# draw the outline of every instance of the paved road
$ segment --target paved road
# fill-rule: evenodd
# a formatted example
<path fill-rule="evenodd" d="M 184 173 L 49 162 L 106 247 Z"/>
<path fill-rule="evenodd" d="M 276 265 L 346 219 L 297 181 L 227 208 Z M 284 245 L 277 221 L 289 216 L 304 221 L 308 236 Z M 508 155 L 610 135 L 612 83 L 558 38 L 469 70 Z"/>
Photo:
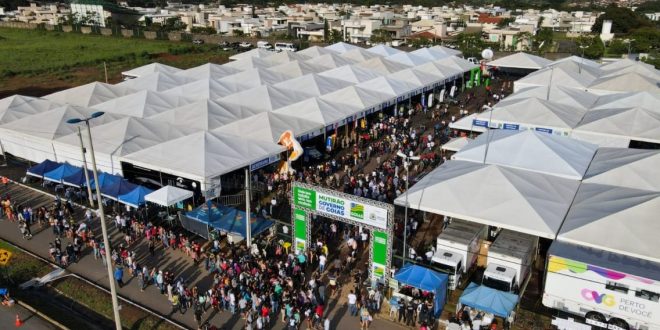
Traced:
<path fill-rule="evenodd" d="M 175 272 L 201 288 L 208 288 L 212 279 L 202 265 L 194 265 L 191 259 L 178 251 L 157 249 L 154 257 L 149 257 L 147 245 L 141 242 L 133 247 L 137 254 L 139 264 Z M 171 308 L 167 299 L 158 292 L 157 288 L 150 286 L 144 292 L 140 292 L 136 280 L 130 280 L 126 275 L 125 280 L 128 284 L 119 290 L 120 296 L 159 312 L 190 328 L 197 328 L 191 311 L 183 315 L 179 313 L 170 315 Z M 55 237 L 50 229 L 41 230 L 35 225 L 31 226 L 34 237 L 30 240 L 23 240 L 15 223 L 2 219 L 0 223 L 0 238 L 4 239 L 45 258 L 49 258 L 48 253 L 48 243 L 54 241 Z M 107 288 L 108 282 L 105 269 L 100 260 L 96 260 L 87 252 L 79 262 L 69 266 L 68 270 Z M 15 184 L 10 184 L 5 191 L 0 191 L 3 194 L 9 193 L 16 204 L 28 205 L 34 208 L 44 205 L 50 205 L 54 200 L 53 196 Z M 346 316 L 346 306 L 331 300 L 329 304 L 329 315 L 333 329 L 355 329 L 360 326 L 357 317 Z M 226 329 L 243 329 L 244 321 L 225 312 L 215 313 L 209 311 L 203 316 L 213 325 Z M 377 319 L 372 323 L 372 328 L 385 329 L 401 329 L 402 327 L 392 322 Z M 120 237 L 113 223 L 108 223 L 112 242 L 119 242 Z M 100 238 L 100 224 L 98 220 L 91 226 Z M 284 329 L 284 324 L 279 321 L 271 329 Z M 77 208 L 75 217 L 81 220 L 83 212 Z M 68 240 L 63 237 L 63 246 L 68 245 Z M 0 169 L 0 175 L 4 175 L 5 168 Z"/>
<path fill-rule="evenodd" d="M 13 305 L 15 306 L 9 307 L 0 306 L 0 329 L 10 329 L 15 328 L 16 315 L 18 314 L 23 323 L 20 329 L 31 330 L 46 330 L 59 329 L 39 316 L 17 304 Z"/>

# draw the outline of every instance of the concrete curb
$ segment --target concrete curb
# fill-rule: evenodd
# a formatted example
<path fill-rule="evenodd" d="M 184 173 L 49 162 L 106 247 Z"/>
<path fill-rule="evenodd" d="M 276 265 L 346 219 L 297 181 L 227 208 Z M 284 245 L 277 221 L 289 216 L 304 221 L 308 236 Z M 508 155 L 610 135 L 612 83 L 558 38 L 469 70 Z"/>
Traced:
<path fill-rule="evenodd" d="M 37 315 L 46 321 L 59 328 L 63 330 L 69 330 L 69 328 L 61 324 L 53 319 L 42 313 L 37 310 L 31 306 L 24 302 L 16 299 L 16 303 L 22 307 Z"/>

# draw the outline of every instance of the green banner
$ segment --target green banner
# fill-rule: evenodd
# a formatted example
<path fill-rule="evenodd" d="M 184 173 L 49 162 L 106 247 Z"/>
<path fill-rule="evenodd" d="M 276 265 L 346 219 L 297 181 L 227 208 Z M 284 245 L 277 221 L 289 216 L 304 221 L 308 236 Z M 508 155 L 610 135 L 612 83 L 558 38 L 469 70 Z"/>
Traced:
<path fill-rule="evenodd" d="M 299 187 L 294 187 L 293 189 L 294 205 L 306 208 L 312 210 L 316 210 L 316 191 Z"/>
<path fill-rule="evenodd" d="M 388 237 L 387 233 L 382 232 L 378 231 L 374 231 L 373 236 L 374 236 L 374 240 L 372 244 L 373 254 L 373 267 L 372 272 L 373 276 L 377 278 L 381 278 L 385 276 L 387 261 L 387 257 Z"/>
<path fill-rule="evenodd" d="M 296 250 L 300 250 L 304 251 L 306 249 L 307 241 L 306 243 L 307 223 L 307 216 L 305 211 L 300 209 L 295 208 L 294 211 L 294 245 Z"/>

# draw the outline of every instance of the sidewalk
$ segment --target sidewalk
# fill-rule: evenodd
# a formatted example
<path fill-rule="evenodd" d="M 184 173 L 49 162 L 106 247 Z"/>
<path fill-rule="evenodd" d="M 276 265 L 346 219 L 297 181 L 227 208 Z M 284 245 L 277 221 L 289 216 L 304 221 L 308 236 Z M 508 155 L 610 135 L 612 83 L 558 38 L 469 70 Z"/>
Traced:
<path fill-rule="evenodd" d="M 20 329 L 29 330 L 49 330 L 60 329 L 29 310 L 16 303 L 14 306 L 10 307 L 0 306 L 0 328 L 5 329 L 10 329 L 15 327 L 16 314 L 19 316 L 23 323 Z"/>
<path fill-rule="evenodd" d="M 196 285 L 202 290 L 206 290 L 212 282 L 212 278 L 204 268 L 202 264 L 195 266 L 192 260 L 179 251 L 164 251 L 161 247 L 157 248 L 154 257 L 149 256 L 148 248 L 145 242 L 141 241 L 131 246 L 137 253 L 139 264 L 175 272 L 178 276 L 182 276 L 187 279 L 189 283 Z M 142 305 L 192 329 L 197 329 L 191 310 L 183 315 L 179 313 L 171 314 L 171 307 L 166 297 L 161 295 L 156 287 L 150 285 L 143 293 L 138 289 L 137 280 L 131 280 L 126 273 L 125 278 L 126 285 L 119 290 L 119 296 Z M 39 229 L 37 225 L 32 226 L 33 239 L 25 241 L 21 236 L 16 224 L 3 219 L 0 223 L 0 238 L 8 241 L 48 260 L 48 243 L 54 241 L 55 236 L 50 228 Z M 108 281 L 105 269 L 100 260 L 95 260 L 88 250 L 84 250 L 82 259 L 77 263 L 70 265 L 67 269 L 103 287 L 108 289 Z M 28 205 L 33 208 L 52 204 L 54 196 L 17 184 L 10 184 L 2 194 L 10 194 L 13 201 L 18 204 Z M 359 327 L 358 318 L 347 316 L 347 307 L 331 300 L 328 307 L 329 316 L 333 329 L 355 329 Z M 216 313 L 209 309 L 202 317 L 211 324 L 224 329 L 243 329 L 245 323 L 238 317 L 225 312 Z M 376 319 L 370 328 L 387 329 L 399 329 L 400 327 L 386 321 Z M 109 223 L 108 228 L 111 241 L 118 243 L 121 238 L 113 223 Z M 96 220 L 91 226 L 94 232 L 100 236 L 100 223 Z M 284 325 L 279 319 L 270 329 L 284 329 Z M 80 208 L 76 208 L 76 220 L 83 219 L 83 212 Z M 62 237 L 63 245 L 68 244 L 68 239 Z"/>

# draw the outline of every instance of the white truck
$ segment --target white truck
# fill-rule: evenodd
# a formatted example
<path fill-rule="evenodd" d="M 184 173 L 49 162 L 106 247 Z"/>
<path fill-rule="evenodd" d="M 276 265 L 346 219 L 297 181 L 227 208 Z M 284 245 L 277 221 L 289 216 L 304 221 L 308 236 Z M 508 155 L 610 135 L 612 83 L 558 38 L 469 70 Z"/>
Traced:
<path fill-rule="evenodd" d="M 453 220 L 451 224 L 437 237 L 437 241 L 436 250 L 432 258 L 433 265 L 449 275 L 448 289 L 453 290 L 459 287 L 466 274 L 469 272 L 476 263 L 482 243 L 487 234 L 487 226 L 475 223 L 457 220 Z"/>
<path fill-rule="evenodd" d="M 487 266 L 482 279 L 482 284 L 501 291 L 518 293 L 520 288 L 526 281 L 531 273 L 532 266 L 537 253 L 538 243 L 538 237 L 503 229 L 499 234 L 489 249 L 487 259 Z"/>
<path fill-rule="evenodd" d="M 639 329 L 643 330 L 660 329 L 660 263 L 559 241 L 554 241 L 549 250 L 545 278 L 545 284 L 542 302 L 545 306 L 557 310 L 558 314 L 553 323 L 560 329 L 590 329 L 594 327 L 617 330 Z"/>

